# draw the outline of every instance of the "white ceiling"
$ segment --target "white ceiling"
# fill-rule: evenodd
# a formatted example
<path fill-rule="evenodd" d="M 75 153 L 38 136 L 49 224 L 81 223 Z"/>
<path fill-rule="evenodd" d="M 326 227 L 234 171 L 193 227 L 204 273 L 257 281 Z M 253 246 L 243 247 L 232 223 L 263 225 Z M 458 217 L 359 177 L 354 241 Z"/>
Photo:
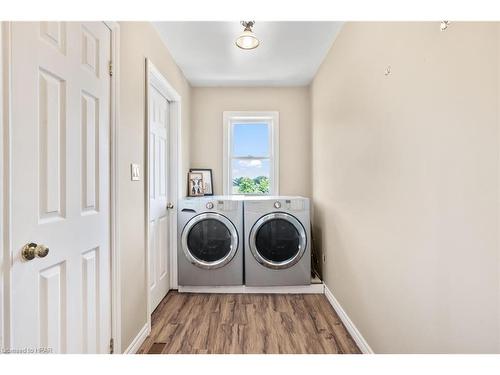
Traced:
<path fill-rule="evenodd" d="M 194 86 L 297 86 L 309 84 L 327 53 L 342 26 L 342 22 L 256 22 L 253 30 L 261 43 L 259 47 L 253 50 L 241 50 L 235 46 L 234 41 L 243 29 L 238 20 L 234 22 L 153 22 L 171 54 L 189 82 Z"/>

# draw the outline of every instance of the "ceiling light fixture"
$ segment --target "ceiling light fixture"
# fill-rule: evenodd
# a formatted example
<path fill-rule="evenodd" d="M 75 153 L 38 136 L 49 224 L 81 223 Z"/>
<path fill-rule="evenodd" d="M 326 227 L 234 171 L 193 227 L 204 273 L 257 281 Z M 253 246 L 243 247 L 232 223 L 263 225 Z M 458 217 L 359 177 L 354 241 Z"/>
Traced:
<path fill-rule="evenodd" d="M 450 24 L 450 22 L 448 21 L 442 21 L 440 25 L 440 29 L 441 31 L 445 31 L 448 27 Z"/>
<path fill-rule="evenodd" d="M 236 46 L 240 48 L 245 50 L 249 50 L 254 49 L 259 46 L 260 42 L 259 41 L 253 32 L 252 29 L 256 21 L 241 21 L 241 24 L 244 28 L 244 30 L 235 41 Z"/>

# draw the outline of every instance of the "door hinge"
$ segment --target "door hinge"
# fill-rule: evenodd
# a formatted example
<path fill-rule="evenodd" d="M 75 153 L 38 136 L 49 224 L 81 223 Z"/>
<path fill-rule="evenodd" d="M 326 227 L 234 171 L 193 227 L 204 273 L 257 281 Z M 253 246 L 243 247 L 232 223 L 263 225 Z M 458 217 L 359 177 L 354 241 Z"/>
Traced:
<path fill-rule="evenodd" d="M 113 76 L 113 65 L 111 60 L 109 63 L 109 75 L 112 76 Z"/>
<path fill-rule="evenodd" d="M 110 354 L 113 354 L 114 352 L 114 339 L 112 338 L 110 339 L 109 350 Z"/>

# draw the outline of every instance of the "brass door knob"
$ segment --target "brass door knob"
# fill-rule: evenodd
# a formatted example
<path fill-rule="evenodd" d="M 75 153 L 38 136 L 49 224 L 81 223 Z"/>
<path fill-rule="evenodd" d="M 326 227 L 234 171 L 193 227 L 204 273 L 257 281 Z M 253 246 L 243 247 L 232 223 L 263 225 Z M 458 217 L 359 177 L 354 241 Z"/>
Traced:
<path fill-rule="evenodd" d="M 46 246 L 42 244 L 41 244 L 37 246 L 35 250 L 37 258 L 38 257 L 43 258 L 47 256 L 49 252 L 49 248 Z"/>
<path fill-rule="evenodd" d="M 36 257 L 42 258 L 47 256 L 49 252 L 49 248 L 46 246 L 42 244 L 38 245 L 35 243 L 28 243 L 23 247 L 22 254 L 22 258 L 27 261 L 33 260 Z"/>

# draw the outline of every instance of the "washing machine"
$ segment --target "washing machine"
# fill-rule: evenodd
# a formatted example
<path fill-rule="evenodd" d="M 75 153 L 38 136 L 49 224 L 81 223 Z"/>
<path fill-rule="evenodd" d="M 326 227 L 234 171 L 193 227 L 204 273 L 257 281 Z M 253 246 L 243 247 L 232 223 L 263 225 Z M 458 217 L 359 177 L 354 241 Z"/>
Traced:
<path fill-rule="evenodd" d="M 178 282 L 180 286 L 210 286 L 243 285 L 243 201 L 228 196 L 186 198 L 180 201 L 178 212 Z"/>
<path fill-rule="evenodd" d="M 310 203 L 308 198 L 300 197 L 289 197 L 280 196 L 272 197 L 247 198 L 244 202 L 245 268 L 245 285 L 252 286 L 262 286 L 307 285 L 311 283 L 310 217 Z"/>

